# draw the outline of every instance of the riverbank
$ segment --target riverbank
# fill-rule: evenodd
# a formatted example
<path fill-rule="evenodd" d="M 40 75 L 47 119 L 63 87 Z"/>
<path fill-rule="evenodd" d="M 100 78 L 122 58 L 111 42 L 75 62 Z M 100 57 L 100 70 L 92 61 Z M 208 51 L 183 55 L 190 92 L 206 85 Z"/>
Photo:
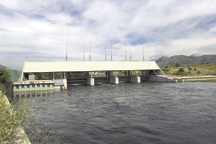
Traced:
<path fill-rule="evenodd" d="M 19 119 L 17 119 L 17 115 L 16 112 L 14 112 L 10 103 L 8 99 L 5 95 L 4 96 L 0 90 L 0 96 L 1 100 L 0 101 L 0 105 L 2 108 L 0 112 L 1 118 L 1 124 L 2 124 L 0 129 L 1 131 L 1 135 L 0 139 L 1 141 L 3 140 L 5 144 L 9 143 L 20 144 L 31 144 L 31 143 L 28 138 L 23 128 L 19 126 Z"/>
<path fill-rule="evenodd" d="M 180 78 L 184 80 L 185 81 L 205 81 L 212 82 L 216 82 L 216 76 L 208 75 L 196 75 L 192 76 L 170 76 L 176 78 Z"/>

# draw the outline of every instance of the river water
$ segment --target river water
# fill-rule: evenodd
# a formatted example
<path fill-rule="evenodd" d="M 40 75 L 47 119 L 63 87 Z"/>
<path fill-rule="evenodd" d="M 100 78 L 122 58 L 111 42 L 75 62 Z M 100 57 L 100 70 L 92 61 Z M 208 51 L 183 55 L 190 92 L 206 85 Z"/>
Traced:
<path fill-rule="evenodd" d="M 33 114 L 40 115 L 39 119 L 34 124 L 41 125 L 47 122 L 47 127 L 54 130 L 57 136 L 64 136 L 61 143 L 66 144 L 152 144 L 216 144 L 216 83 L 208 82 L 196 82 L 174 83 L 160 83 L 148 82 L 137 84 L 126 83 L 117 85 L 110 84 L 91 86 L 73 86 L 64 91 L 52 92 L 45 92 L 40 94 L 36 94 L 24 96 L 20 95 L 15 95 L 13 101 L 16 102 L 27 98 L 29 104 L 35 106 L 32 110 Z"/>

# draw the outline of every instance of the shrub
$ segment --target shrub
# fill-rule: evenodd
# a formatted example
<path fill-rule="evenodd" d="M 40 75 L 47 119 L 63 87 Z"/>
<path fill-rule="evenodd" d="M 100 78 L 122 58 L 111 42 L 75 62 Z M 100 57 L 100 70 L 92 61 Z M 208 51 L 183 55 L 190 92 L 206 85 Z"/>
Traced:
<path fill-rule="evenodd" d="M 180 67 L 180 65 L 181 64 L 177 63 L 176 62 L 175 67 Z"/>
<path fill-rule="evenodd" d="M 177 71 L 181 72 L 185 72 L 183 68 L 181 68 Z"/>
<path fill-rule="evenodd" d="M 1 91 L 7 95 L 7 96 L 11 96 L 12 94 L 12 88 L 13 82 L 11 80 L 11 76 L 9 72 L 7 72 L 9 71 L 3 68 L 1 68 L 0 71 L 0 91 Z"/>
<path fill-rule="evenodd" d="M 195 71 L 198 69 L 194 68 L 194 72 Z"/>
<path fill-rule="evenodd" d="M 192 70 L 191 66 L 190 68 L 189 66 L 188 70 Z"/>
<path fill-rule="evenodd" d="M 3 94 L 0 94 L 0 132 L 0 141 L 2 142 L 9 141 L 9 139 L 12 144 L 16 140 L 21 138 L 25 138 L 23 137 L 17 136 L 15 130 L 20 127 L 27 128 L 28 128 L 28 124 L 30 116 L 28 116 L 28 111 L 31 107 L 32 106 L 25 105 L 18 108 L 18 107 L 20 103 L 15 104 L 8 104 L 8 102 L 6 98 Z"/>
<path fill-rule="evenodd" d="M 166 65 L 165 68 L 168 68 L 170 66 Z"/>
<path fill-rule="evenodd" d="M 199 70 L 198 69 L 197 74 L 200 74 L 202 72 Z"/>

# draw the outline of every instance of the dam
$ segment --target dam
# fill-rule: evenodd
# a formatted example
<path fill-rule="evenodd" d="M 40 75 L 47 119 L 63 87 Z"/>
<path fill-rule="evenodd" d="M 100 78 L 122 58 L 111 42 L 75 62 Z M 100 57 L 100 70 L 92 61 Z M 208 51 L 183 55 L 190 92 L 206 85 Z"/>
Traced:
<path fill-rule="evenodd" d="M 49 90 L 58 89 L 67 89 L 68 86 L 78 84 L 84 84 L 92 86 L 91 85 L 108 83 L 113 84 L 125 83 L 129 82 L 130 83 L 153 82 L 182 82 L 182 79 L 169 77 L 165 75 L 155 61 L 24 61 L 23 69 L 22 72 L 21 77 L 19 81 L 14 83 L 13 88 L 14 92 L 19 91 Z M 42 74 L 48 74 L 50 79 L 43 79 Z M 103 76 L 93 76 L 98 73 L 103 73 Z M 57 76 L 60 72 L 61 77 Z"/>

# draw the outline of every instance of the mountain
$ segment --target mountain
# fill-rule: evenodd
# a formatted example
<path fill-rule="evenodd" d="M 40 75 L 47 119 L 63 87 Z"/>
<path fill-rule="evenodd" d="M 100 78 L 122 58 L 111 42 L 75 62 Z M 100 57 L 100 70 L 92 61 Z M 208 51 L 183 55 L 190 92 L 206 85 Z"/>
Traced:
<path fill-rule="evenodd" d="M 21 77 L 22 71 L 23 70 L 11 69 L 6 67 L 2 65 L 0 65 L 0 70 L 2 68 L 6 68 L 9 72 L 11 75 L 11 80 L 14 82 L 19 81 L 17 80 Z"/>
<path fill-rule="evenodd" d="M 166 65 L 171 66 L 177 63 L 182 64 L 201 64 L 212 63 L 216 63 L 216 56 L 215 54 L 213 55 L 205 55 L 197 56 L 193 55 L 189 56 L 181 55 L 177 55 L 169 57 L 164 56 L 158 59 L 156 62 L 160 67 L 165 67 Z"/>
<path fill-rule="evenodd" d="M 0 70 L 2 68 L 7 68 L 5 66 L 1 65 L 0 66 Z"/>

